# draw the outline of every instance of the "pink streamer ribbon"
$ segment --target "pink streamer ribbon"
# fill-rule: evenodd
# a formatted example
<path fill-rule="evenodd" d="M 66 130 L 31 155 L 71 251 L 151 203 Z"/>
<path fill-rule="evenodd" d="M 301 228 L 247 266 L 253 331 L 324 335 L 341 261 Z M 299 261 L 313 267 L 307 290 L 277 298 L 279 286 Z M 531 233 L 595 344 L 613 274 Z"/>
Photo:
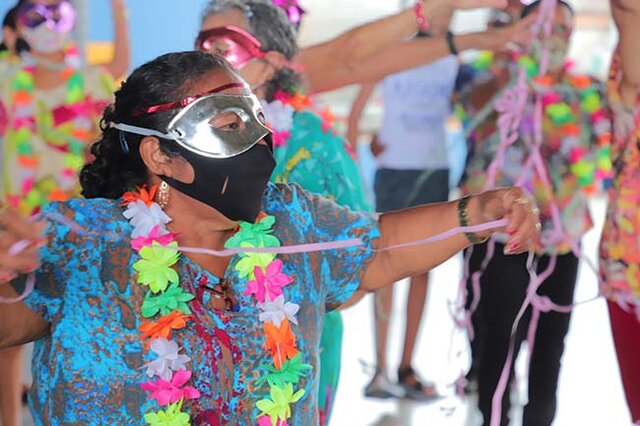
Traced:
<path fill-rule="evenodd" d="M 361 239 L 349 239 L 329 242 L 304 244 L 264 248 L 255 248 L 249 247 L 219 250 L 195 247 L 178 247 L 177 249 L 185 253 L 204 254 L 219 257 L 228 257 L 243 253 L 298 254 L 365 246 Z M 478 225 L 452 228 L 442 233 L 426 238 L 372 250 L 374 252 L 383 252 L 403 248 L 413 247 L 432 243 L 446 239 L 461 233 L 475 233 L 505 227 L 508 223 L 506 219 L 502 219 Z M 89 234 L 81 226 L 59 214 L 47 214 L 38 216 L 67 226 L 78 234 Z M 35 284 L 35 274 L 31 272 L 28 276 L 24 292 L 16 298 L 10 298 L 0 297 L 0 303 L 13 303 L 23 300 L 33 291 Z M 14 256 L 19 254 L 31 245 L 30 241 L 23 240 L 14 244 L 9 250 L 9 254 Z"/>

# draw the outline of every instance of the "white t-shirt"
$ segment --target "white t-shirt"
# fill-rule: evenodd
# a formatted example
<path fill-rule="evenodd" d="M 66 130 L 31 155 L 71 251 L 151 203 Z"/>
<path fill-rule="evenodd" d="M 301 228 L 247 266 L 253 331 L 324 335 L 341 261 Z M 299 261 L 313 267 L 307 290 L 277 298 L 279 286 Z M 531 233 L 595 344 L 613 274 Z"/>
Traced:
<path fill-rule="evenodd" d="M 384 112 L 382 128 L 379 135 L 381 143 L 385 146 L 385 150 L 378 156 L 377 160 L 379 168 L 402 169 L 445 169 L 449 167 L 447 149 L 445 123 L 451 112 L 451 98 L 458 72 L 459 64 L 457 56 L 450 55 L 438 61 L 389 76 L 383 80 L 383 94 Z"/>

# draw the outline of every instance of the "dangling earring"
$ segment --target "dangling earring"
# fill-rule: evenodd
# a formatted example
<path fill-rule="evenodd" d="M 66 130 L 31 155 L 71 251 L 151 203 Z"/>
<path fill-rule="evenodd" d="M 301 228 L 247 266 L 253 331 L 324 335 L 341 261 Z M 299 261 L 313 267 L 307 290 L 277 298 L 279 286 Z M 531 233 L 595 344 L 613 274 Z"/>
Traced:
<path fill-rule="evenodd" d="M 168 184 L 164 181 L 163 180 L 159 186 L 159 188 L 157 194 L 157 198 L 159 206 L 164 210 L 168 204 L 169 200 L 169 193 L 170 189 Z"/>

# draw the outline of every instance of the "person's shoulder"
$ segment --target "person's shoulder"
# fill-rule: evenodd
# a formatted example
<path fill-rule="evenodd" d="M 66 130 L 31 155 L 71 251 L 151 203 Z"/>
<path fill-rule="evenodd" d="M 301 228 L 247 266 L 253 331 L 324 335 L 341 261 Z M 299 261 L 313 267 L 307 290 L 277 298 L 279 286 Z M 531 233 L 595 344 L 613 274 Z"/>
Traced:
<path fill-rule="evenodd" d="M 299 185 L 295 183 L 274 183 L 270 182 L 266 188 L 263 204 L 266 209 L 274 209 L 278 207 L 298 207 L 302 201 L 308 199 L 308 193 Z"/>
<path fill-rule="evenodd" d="M 122 214 L 122 209 L 119 204 L 118 200 L 99 198 L 92 199 L 74 198 L 63 202 L 53 202 L 43 208 L 41 213 L 45 219 L 67 227 L 77 231 L 81 234 L 92 232 L 106 232 L 127 224 L 126 220 Z"/>

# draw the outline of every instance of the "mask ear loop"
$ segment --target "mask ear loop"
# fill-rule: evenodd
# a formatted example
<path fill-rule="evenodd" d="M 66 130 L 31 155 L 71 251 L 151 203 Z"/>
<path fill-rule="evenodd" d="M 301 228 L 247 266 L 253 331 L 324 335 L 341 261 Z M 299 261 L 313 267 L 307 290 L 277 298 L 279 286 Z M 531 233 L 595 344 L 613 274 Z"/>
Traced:
<path fill-rule="evenodd" d="M 124 154 L 129 154 L 130 150 L 128 144 L 126 140 L 125 132 L 121 130 L 118 130 L 119 134 L 119 140 L 121 148 Z"/>

